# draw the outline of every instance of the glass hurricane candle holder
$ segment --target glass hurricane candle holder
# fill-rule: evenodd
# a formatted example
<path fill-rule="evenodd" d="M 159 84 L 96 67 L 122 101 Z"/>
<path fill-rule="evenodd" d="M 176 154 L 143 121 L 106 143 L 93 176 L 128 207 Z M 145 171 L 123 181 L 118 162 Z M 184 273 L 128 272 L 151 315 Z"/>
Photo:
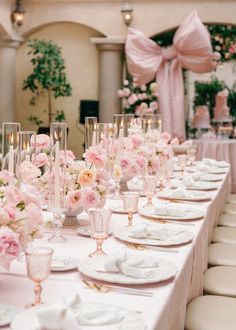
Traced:
<path fill-rule="evenodd" d="M 131 128 L 133 124 L 134 114 L 125 114 L 124 117 L 124 136 L 127 137 L 129 133 L 129 129 Z"/>
<path fill-rule="evenodd" d="M 154 175 L 148 175 L 144 176 L 144 194 L 146 195 L 147 199 L 147 204 L 143 207 L 153 207 L 153 205 L 152 200 L 156 193 L 156 187 L 157 185 L 156 180 L 156 176 Z"/>
<path fill-rule="evenodd" d="M 20 131 L 18 134 L 19 145 L 18 150 L 17 157 L 16 174 L 18 179 L 20 183 L 27 181 L 27 174 L 25 170 L 21 171 L 21 168 L 24 167 L 24 163 L 27 162 L 31 162 L 33 158 L 34 159 L 36 152 L 36 147 L 35 149 L 36 143 L 36 132 L 32 131 Z"/>
<path fill-rule="evenodd" d="M 62 243 L 68 241 L 61 233 L 62 226 L 64 218 L 64 212 L 66 211 L 65 204 L 65 191 L 63 183 L 65 179 L 66 150 L 67 142 L 67 123 L 60 123 L 56 122 L 50 124 L 50 139 L 51 143 L 50 162 L 49 189 L 49 211 L 53 212 L 54 219 L 54 223 L 53 221 L 55 231 L 53 236 L 49 238 L 49 241 L 55 243 Z"/>
<path fill-rule="evenodd" d="M 131 226 L 133 221 L 133 214 L 137 212 L 138 208 L 139 197 L 139 193 L 137 192 L 123 192 L 122 196 L 123 198 L 123 203 L 125 211 L 127 211 L 128 215 L 128 226 Z"/>
<path fill-rule="evenodd" d="M 95 240 L 96 244 L 96 250 L 90 254 L 89 255 L 90 257 L 95 256 L 105 255 L 106 254 L 103 250 L 102 248 L 104 241 L 108 238 L 109 234 L 109 227 L 111 216 L 112 215 L 111 211 L 103 209 L 93 209 L 93 208 L 89 210 L 89 217 L 91 228 L 91 238 Z"/>
<path fill-rule="evenodd" d="M 20 123 L 8 122 L 4 122 L 2 125 L 2 170 L 6 169 L 13 173 L 15 173 L 16 167 L 16 162 L 18 143 L 19 142 L 18 137 L 18 133 L 20 130 Z"/>
<path fill-rule="evenodd" d="M 113 137 L 119 139 L 123 139 L 124 137 L 124 125 L 125 121 L 124 116 L 123 114 L 114 114 L 113 117 L 114 130 L 116 133 L 117 134 Z"/>
<path fill-rule="evenodd" d="M 94 146 L 98 143 L 97 138 L 97 117 L 85 117 L 85 152 L 89 147 Z"/>
<path fill-rule="evenodd" d="M 35 282 L 34 292 L 35 294 L 35 299 L 33 303 L 26 305 L 26 308 L 28 308 L 42 304 L 41 297 L 42 288 L 41 283 L 47 279 L 49 275 L 51 270 L 51 266 L 53 250 L 52 248 L 44 247 L 34 247 L 30 246 L 32 247 L 27 248 L 25 253 L 26 255 L 26 262 L 27 274 L 30 279 Z"/>

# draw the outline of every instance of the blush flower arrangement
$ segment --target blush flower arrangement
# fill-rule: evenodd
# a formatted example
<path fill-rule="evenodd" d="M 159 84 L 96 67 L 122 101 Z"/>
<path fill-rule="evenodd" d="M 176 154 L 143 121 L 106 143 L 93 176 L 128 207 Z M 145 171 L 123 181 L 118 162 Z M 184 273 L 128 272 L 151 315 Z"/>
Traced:
<path fill-rule="evenodd" d="M 122 105 L 125 113 L 133 113 L 137 116 L 143 117 L 145 114 L 149 114 L 156 113 L 158 109 L 158 87 L 156 81 L 149 84 L 145 85 L 138 86 L 132 78 L 124 80 L 123 84 L 122 89 L 118 90 L 118 96 L 122 101 Z"/>
<path fill-rule="evenodd" d="M 9 269 L 11 262 L 19 256 L 19 255 L 33 239 L 41 237 L 42 214 L 41 210 L 39 194 L 31 189 L 19 189 L 16 185 L 16 180 L 12 173 L 11 173 L 6 170 L 0 171 L 0 265 L 7 269 Z"/>
<path fill-rule="evenodd" d="M 70 150 L 66 150 L 65 152 L 60 151 L 60 159 L 61 165 L 63 165 L 65 170 L 62 179 L 65 198 L 65 208 L 68 209 L 69 213 L 85 211 L 92 207 L 97 207 L 103 203 L 106 193 L 110 178 L 110 176 L 103 166 L 105 159 L 102 151 L 95 150 L 97 151 L 89 150 L 87 157 L 90 162 L 94 164 L 93 168 L 89 169 L 80 163 L 76 162 L 74 153 Z M 49 200 L 49 190 L 50 192 L 49 182 L 54 180 L 53 171 L 50 181 L 50 158 L 48 152 L 47 152 L 50 145 L 50 140 L 48 136 L 42 134 L 36 136 L 36 154 L 31 165 L 34 170 L 35 176 L 30 181 L 38 190 L 43 198 L 45 204 L 47 205 Z M 27 164 L 22 167 L 24 169 Z M 41 174 L 39 176 L 37 171 Z"/>

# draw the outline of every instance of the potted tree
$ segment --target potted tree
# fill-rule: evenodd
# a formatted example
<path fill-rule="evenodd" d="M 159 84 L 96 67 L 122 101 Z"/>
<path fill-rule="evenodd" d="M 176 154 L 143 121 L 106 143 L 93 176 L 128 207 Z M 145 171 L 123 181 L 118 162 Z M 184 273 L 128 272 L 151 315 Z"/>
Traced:
<path fill-rule="evenodd" d="M 53 99 L 60 97 L 67 97 L 72 95 L 72 88 L 66 76 L 65 67 L 65 62 L 62 56 L 60 47 L 51 41 L 35 39 L 33 40 L 29 40 L 28 45 L 30 49 L 27 55 L 31 55 L 31 62 L 33 67 L 33 71 L 23 82 L 23 90 L 29 90 L 34 94 L 30 100 L 30 105 L 35 105 L 39 96 L 47 97 L 47 121 L 46 125 L 49 125 L 53 120 L 58 121 L 65 121 L 65 115 L 63 110 L 55 110 L 53 107 Z M 42 120 L 35 115 L 31 115 L 28 119 L 35 124 L 38 125 L 45 124 Z"/>

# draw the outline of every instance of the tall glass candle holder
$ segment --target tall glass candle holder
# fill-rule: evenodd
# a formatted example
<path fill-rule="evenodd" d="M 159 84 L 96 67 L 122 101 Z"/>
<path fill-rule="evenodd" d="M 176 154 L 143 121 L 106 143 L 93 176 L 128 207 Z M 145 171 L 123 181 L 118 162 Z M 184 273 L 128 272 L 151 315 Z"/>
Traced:
<path fill-rule="evenodd" d="M 2 170 L 5 169 L 9 170 L 10 172 L 15 173 L 16 168 L 18 141 L 18 133 L 20 130 L 20 123 L 8 122 L 4 122 L 2 125 L 2 162 L 1 166 Z"/>
<path fill-rule="evenodd" d="M 129 133 L 129 129 L 131 128 L 133 124 L 134 114 L 125 114 L 124 117 L 124 133 L 125 137 L 127 137 Z"/>
<path fill-rule="evenodd" d="M 120 138 L 118 139 L 124 138 L 124 121 L 125 123 L 124 115 L 122 114 L 114 114 L 113 117 L 114 131 L 116 132 L 116 136 L 115 134 L 114 138 Z"/>
<path fill-rule="evenodd" d="M 22 167 L 24 162 L 31 162 L 35 155 L 36 149 L 35 150 L 36 142 L 36 132 L 32 131 L 20 131 L 18 134 L 19 144 L 17 158 L 17 163 L 16 174 L 18 179 L 20 183 L 27 181 L 27 175 L 25 175 L 25 171 L 21 171 L 21 167 Z"/>
<path fill-rule="evenodd" d="M 90 146 L 94 146 L 98 143 L 97 138 L 97 132 L 96 134 L 97 128 L 97 117 L 85 117 L 85 152 Z"/>
<path fill-rule="evenodd" d="M 53 236 L 48 241 L 55 243 L 60 243 L 68 241 L 61 233 L 62 226 L 64 218 L 63 214 L 66 210 L 65 203 L 65 191 L 63 182 L 65 178 L 65 160 L 62 159 L 66 157 L 67 139 L 67 123 L 62 123 L 56 122 L 50 124 L 50 138 L 51 142 L 50 163 L 50 175 L 49 184 L 50 188 L 49 209 L 53 214 L 54 218 L 54 227 L 55 231 Z"/>

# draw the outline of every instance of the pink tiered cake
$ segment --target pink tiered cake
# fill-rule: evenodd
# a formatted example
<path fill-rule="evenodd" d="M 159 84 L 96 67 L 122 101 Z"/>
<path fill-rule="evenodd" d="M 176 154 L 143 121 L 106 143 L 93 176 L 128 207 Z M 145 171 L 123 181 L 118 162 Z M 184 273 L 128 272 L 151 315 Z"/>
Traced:
<path fill-rule="evenodd" d="M 210 117 L 209 110 L 207 106 L 203 105 L 204 106 L 197 106 L 196 109 L 193 122 L 193 126 L 194 128 L 207 129 L 211 127 L 210 122 Z"/>
<path fill-rule="evenodd" d="M 214 120 L 217 121 L 223 122 L 226 121 L 230 121 L 231 119 L 230 114 L 230 110 L 227 104 L 227 101 L 229 93 L 227 89 L 225 89 L 217 93 L 216 98 L 215 106 L 214 111 Z"/>

